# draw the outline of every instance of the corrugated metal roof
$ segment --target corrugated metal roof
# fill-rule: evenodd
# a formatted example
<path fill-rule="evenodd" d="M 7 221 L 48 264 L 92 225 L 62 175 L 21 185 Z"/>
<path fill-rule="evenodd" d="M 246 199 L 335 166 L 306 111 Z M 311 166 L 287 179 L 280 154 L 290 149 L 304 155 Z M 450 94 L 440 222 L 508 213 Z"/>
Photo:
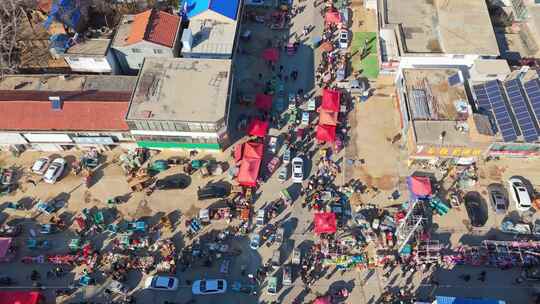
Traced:
<path fill-rule="evenodd" d="M 436 298 L 436 302 L 434 303 L 441 304 L 505 304 L 505 301 L 500 300 L 482 299 L 476 299 L 460 298 L 444 296 L 437 296 Z"/>

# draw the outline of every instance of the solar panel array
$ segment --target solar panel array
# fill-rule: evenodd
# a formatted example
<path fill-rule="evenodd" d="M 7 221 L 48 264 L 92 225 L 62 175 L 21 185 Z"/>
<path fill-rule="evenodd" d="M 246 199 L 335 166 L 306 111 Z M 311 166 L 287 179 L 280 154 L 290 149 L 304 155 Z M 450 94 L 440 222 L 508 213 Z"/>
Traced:
<path fill-rule="evenodd" d="M 521 82 L 517 79 L 513 79 L 508 81 L 504 84 L 507 94 L 510 105 L 512 109 L 517 122 L 521 131 L 523 138 L 526 142 L 535 142 L 538 138 L 538 133 L 535 124 L 535 119 L 530 113 L 528 108 L 526 99 L 521 90 Z"/>
<path fill-rule="evenodd" d="M 512 122 L 511 115 L 506 106 L 501 88 L 498 81 L 494 80 L 481 85 L 474 86 L 475 93 L 478 99 L 478 106 L 486 110 L 491 110 L 494 116 L 504 141 L 509 142 L 517 140 L 517 133 Z"/>
<path fill-rule="evenodd" d="M 540 122 L 540 83 L 538 79 L 534 79 L 534 80 L 529 81 L 524 84 L 524 88 L 527 95 L 534 115 L 536 119 L 536 120 Z"/>

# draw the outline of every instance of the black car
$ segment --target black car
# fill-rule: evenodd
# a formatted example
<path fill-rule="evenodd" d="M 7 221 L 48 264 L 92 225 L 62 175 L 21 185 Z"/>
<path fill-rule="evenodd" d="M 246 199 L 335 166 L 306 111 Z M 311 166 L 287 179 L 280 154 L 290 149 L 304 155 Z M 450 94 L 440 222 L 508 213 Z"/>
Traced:
<path fill-rule="evenodd" d="M 197 193 L 199 201 L 200 200 L 211 199 L 216 198 L 220 198 L 224 197 L 228 195 L 228 191 L 226 187 L 223 185 L 210 184 L 198 189 Z"/>
<path fill-rule="evenodd" d="M 154 185 L 155 189 L 159 190 L 180 189 L 184 189 L 189 186 L 189 177 L 180 175 L 175 175 L 177 176 L 169 176 L 165 178 L 157 180 Z"/>
<path fill-rule="evenodd" d="M 475 227 L 481 227 L 485 225 L 488 218 L 487 207 L 481 198 L 480 194 L 476 192 L 470 192 L 465 195 L 464 202 L 466 210 L 472 226 Z"/>

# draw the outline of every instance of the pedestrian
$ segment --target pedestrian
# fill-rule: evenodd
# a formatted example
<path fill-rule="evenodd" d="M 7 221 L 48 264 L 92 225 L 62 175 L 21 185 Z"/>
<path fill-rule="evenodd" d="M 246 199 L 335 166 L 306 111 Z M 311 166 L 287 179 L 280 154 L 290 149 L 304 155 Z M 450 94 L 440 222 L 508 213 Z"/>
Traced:
<path fill-rule="evenodd" d="M 259 80 L 262 80 L 263 75 L 264 74 L 260 73 L 258 75 Z"/>
<path fill-rule="evenodd" d="M 281 73 L 284 69 L 284 66 L 282 65 L 279 66 L 279 70 Z"/>

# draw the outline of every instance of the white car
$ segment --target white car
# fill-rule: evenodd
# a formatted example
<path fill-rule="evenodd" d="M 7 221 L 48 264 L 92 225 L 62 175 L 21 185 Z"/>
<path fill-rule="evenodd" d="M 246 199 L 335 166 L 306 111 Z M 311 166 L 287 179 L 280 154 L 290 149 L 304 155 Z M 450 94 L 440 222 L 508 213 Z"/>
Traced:
<path fill-rule="evenodd" d="M 293 183 L 302 183 L 303 179 L 304 179 L 303 170 L 303 162 L 302 158 L 298 157 L 296 157 L 292 159 L 292 179 Z"/>
<path fill-rule="evenodd" d="M 521 180 L 516 178 L 512 178 L 508 180 L 510 191 L 511 196 L 514 201 L 516 205 L 516 209 L 519 211 L 528 211 L 531 207 L 531 198 L 528 191 L 526 187 Z"/>
<path fill-rule="evenodd" d="M 347 30 L 341 30 L 339 34 L 339 47 L 342 49 L 347 49 L 349 44 L 349 34 Z"/>
<path fill-rule="evenodd" d="M 54 184 L 57 180 L 62 174 L 66 165 L 66 161 L 62 158 L 57 158 L 52 161 L 44 175 L 43 180 L 47 183 Z"/>
<path fill-rule="evenodd" d="M 178 289 L 179 281 L 176 277 L 168 276 L 152 276 L 148 278 L 145 281 L 144 287 L 147 289 L 160 290 L 170 291 L 174 291 Z"/>
<path fill-rule="evenodd" d="M 32 172 L 39 175 L 43 175 L 46 171 L 49 166 L 50 162 L 51 162 L 49 158 L 47 157 L 43 157 L 38 159 L 34 162 L 34 163 L 31 169 Z"/>
<path fill-rule="evenodd" d="M 261 227 L 265 225 L 266 217 L 265 210 L 266 209 L 262 208 L 258 210 L 256 220 L 256 225 L 257 227 Z"/>
<path fill-rule="evenodd" d="M 257 233 L 255 233 L 250 236 L 250 243 L 249 245 L 251 249 L 256 250 L 260 247 L 260 235 Z"/>
<path fill-rule="evenodd" d="M 274 154 L 279 150 L 278 147 L 278 137 L 276 136 L 270 136 L 269 138 L 268 145 L 269 151 Z"/>
<path fill-rule="evenodd" d="M 227 281 L 223 279 L 214 279 L 210 280 L 197 280 L 193 283 L 192 288 L 192 293 L 195 295 L 200 295 L 217 294 L 226 292 L 227 288 Z"/>

